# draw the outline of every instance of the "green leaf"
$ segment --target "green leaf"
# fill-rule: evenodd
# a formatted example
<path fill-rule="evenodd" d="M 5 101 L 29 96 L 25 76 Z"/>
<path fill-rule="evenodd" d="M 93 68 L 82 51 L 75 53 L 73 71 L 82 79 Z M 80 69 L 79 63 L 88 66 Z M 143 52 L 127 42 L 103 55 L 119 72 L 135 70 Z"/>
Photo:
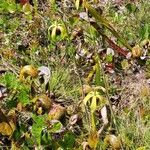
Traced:
<path fill-rule="evenodd" d="M 62 141 L 59 141 L 60 146 L 65 150 L 72 150 L 74 146 L 75 140 L 75 135 L 72 133 L 70 132 L 66 134 L 65 135 Z"/>
<path fill-rule="evenodd" d="M 15 3 L 10 3 L 12 4 L 9 4 L 7 8 L 8 12 L 12 13 L 16 13 L 15 12 L 17 9 Z"/>
<path fill-rule="evenodd" d="M 109 63 L 111 63 L 113 60 L 113 55 L 112 54 L 108 54 L 106 57 L 106 61 Z"/>
<path fill-rule="evenodd" d="M 135 12 L 137 8 L 135 4 L 131 3 L 129 3 L 125 6 L 130 13 L 131 13 Z"/>
<path fill-rule="evenodd" d="M 17 80 L 16 76 L 12 73 L 6 73 L 4 77 L 4 79 L 1 79 L 5 82 L 3 83 L 7 85 L 5 86 L 10 89 L 16 89 L 19 83 Z"/>
<path fill-rule="evenodd" d="M 18 95 L 18 98 L 19 102 L 20 102 L 25 105 L 28 104 L 29 104 L 30 100 L 29 99 L 29 95 L 28 91 L 22 90 L 21 90 Z"/>
<path fill-rule="evenodd" d="M 150 37 L 150 24 L 146 23 L 147 24 L 143 24 L 145 25 L 141 27 L 139 33 L 141 38 L 144 39 L 149 39 Z"/>
<path fill-rule="evenodd" d="M 48 132 L 44 132 L 42 135 L 41 140 L 41 145 L 47 145 L 45 146 L 50 145 L 48 146 L 52 145 L 52 140 L 51 136 Z"/>
<path fill-rule="evenodd" d="M 17 105 L 17 99 L 16 98 L 12 99 L 14 98 L 8 98 L 6 101 L 6 107 L 10 109 L 16 107 Z"/>
<path fill-rule="evenodd" d="M 52 125 L 50 130 L 49 131 L 49 132 L 54 133 L 59 133 L 61 130 L 63 126 L 60 121 L 56 120 L 54 120 L 53 122 L 52 120 Z"/>
<path fill-rule="evenodd" d="M 8 2 L 4 1 L 3 0 L 0 4 L 0 11 L 4 11 L 6 9 L 7 11 Z"/>
<path fill-rule="evenodd" d="M 44 127 L 45 129 L 46 125 L 45 122 L 46 116 L 37 116 L 33 114 L 32 119 L 33 117 L 34 122 L 32 126 L 32 134 L 36 141 L 36 144 L 39 145 L 41 144 L 41 133 Z"/>
<path fill-rule="evenodd" d="M 95 84 L 96 86 L 100 86 L 101 84 L 101 77 L 100 68 L 97 62 L 96 66 L 96 70 L 95 79 Z"/>

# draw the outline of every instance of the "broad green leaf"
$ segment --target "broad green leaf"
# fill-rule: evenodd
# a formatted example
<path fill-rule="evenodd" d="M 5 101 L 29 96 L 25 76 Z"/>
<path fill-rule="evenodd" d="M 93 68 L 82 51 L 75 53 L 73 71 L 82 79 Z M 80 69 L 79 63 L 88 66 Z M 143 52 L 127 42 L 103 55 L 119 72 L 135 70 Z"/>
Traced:
<path fill-rule="evenodd" d="M 46 117 L 44 116 L 37 116 L 33 114 L 32 119 L 33 117 L 34 122 L 32 126 L 32 134 L 36 141 L 37 145 L 40 145 L 41 143 L 41 133 L 44 127 L 46 127 L 45 120 Z"/>
<path fill-rule="evenodd" d="M 43 133 L 41 139 L 41 145 L 47 145 L 51 146 L 52 144 L 52 139 L 51 134 L 50 134 L 46 131 L 44 132 Z"/>
<path fill-rule="evenodd" d="M 140 38 L 145 39 L 150 39 L 150 24 L 147 23 L 142 26 L 141 27 L 139 31 Z"/>
<path fill-rule="evenodd" d="M 66 133 L 62 141 L 61 139 L 59 143 L 61 147 L 65 150 L 72 150 L 74 146 L 75 140 L 75 135 L 73 133 L 69 132 L 70 133 Z"/>
<path fill-rule="evenodd" d="M 114 55 L 110 54 L 106 56 L 106 60 L 109 64 L 110 63 L 113 61 L 113 56 Z"/>
<path fill-rule="evenodd" d="M 29 99 L 29 95 L 28 91 L 24 91 L 26 90 L 24 89 L 20 91 L 18 95 L 18 98 L 19 102 L 20 102 L 24 105 L 29 104 L 30 100 Z"/>
<path fill-rule="evenodd" d="M 1 80 L 5 83 L 3 84 L 6 84 L 6 87 L 10 89 L 16 89 L 19 83 L 17 80 L 16 76 L 12 73 L 6 73 L 3 79 Z"/>
<path fill-rule="evenodd" d="M 51 122 L 52 122 L 51 128 L 49 130 L 50 133 L 57 133 L 61 132 L 61 130 L 63 126 L 60 121 L 56 120 L 52 120 Z"/>

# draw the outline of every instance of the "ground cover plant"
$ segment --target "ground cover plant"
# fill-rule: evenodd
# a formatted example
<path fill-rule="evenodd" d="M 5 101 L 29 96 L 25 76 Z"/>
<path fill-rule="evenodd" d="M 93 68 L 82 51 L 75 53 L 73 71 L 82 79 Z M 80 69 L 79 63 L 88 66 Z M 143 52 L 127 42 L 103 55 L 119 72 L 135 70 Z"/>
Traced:
<path fill-rule="evenodd" d="M 1 0 L 0 7 L 0 149 L 25 150 L 31 149 L 48 150 L 112 150 L 150 150 L 150 53 L 150 4 L 149 0 L 129 0 L 125 1 L 117 0 L 64 0 Z"/>

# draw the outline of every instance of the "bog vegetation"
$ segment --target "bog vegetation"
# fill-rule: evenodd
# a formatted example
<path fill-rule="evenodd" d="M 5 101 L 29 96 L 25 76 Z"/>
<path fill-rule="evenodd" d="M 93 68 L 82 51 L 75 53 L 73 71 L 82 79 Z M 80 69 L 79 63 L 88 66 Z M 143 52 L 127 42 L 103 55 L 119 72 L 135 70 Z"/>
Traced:
<path fill-rule="evenodd" d="M 1 0 L 0 5 L 0 145 L 1 149 L 24 150 L 36 149 L 43 150 L 117 150 L 146 150 L 150 149 L 150 49 L 150 0 L 88 0 L 5 0 Z"/>

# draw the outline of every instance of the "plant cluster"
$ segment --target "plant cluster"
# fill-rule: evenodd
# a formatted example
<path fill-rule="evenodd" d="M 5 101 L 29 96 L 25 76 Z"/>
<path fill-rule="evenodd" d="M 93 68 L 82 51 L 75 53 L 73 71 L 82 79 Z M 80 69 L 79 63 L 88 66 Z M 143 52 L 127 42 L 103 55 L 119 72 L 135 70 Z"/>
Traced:
<path fill-rule="evenodd" d="M 150 17 L 149 12 L 150 4 L 148 0 L 127 1 L 123 1 L 75 0 L 3 0 L 0 4 L 0 108 L 0 148 L 5 149 L 19 150 L 22 149 L 28 150 L 37 149 L 44 150 L 48 149 L 59 150 L 94 150 L 99 149 L 104 150 L 111 149 L 115 150 L 124 149 L 128 149 L 145 150 L 149 149 L 150 125 L 149 105 L 150 87 L 150 28 L 149 21 Z"/>

